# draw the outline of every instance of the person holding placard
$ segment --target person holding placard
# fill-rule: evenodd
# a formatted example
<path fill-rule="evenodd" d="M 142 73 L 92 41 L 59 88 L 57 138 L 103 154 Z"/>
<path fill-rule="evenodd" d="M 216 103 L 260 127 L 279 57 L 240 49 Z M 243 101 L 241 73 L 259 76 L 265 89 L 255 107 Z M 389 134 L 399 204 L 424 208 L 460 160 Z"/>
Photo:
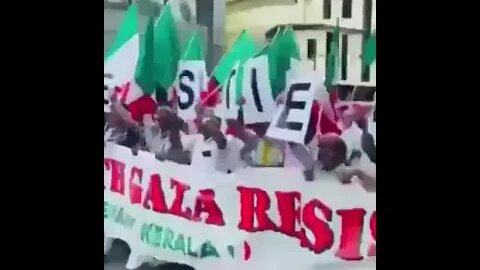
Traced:
<path fill-rule="evenodd" d="M 158 160 L 170 160 L 178 163 L 185 164 L 189 163 L 188 155 L 183 152 L 182 140 L 182 136 L 186 136 L 184 132 L 186 128 L 186 123 L 174 113 L 168 105 L 158 105 L 155 114 L 151 115 L 147 114 L 143 116 L 144 132 L 146 145 L 148 150 L 153 153 Z"/>
<path fill-rule="evenodd" d="M 203 116 L 199 125 L 199 134 L 188 135 L 182 136 L 182 143 L 185 150 L 190 154 L 191 160 L 191 166 L 207 172 L 219 171 L 221 172 L 230 173 L 244 166 L 239 154 L 242 147 L 242 143 L 239 139 L 229 135 L 224 135 L 221 130 L 221 119 L 212 115 L 207 116 Z"/>

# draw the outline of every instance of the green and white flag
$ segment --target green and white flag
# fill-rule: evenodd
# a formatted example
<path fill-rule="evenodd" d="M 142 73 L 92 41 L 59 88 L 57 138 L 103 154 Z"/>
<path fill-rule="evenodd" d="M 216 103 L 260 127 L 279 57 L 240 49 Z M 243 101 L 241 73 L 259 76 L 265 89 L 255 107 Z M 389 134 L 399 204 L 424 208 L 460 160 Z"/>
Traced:
<path fill-rule="evenodd" d="M 104 85 L 104 91 L 106 88 L 110 92 L 115 87 L 128 88 L 127 84 L 134 78 L 135 71 L 139 54 L 138 14 L 136 5 L 131 5 L 125 14 L 113 43 L 110 49 L 104 56 L 104 78 L 110 78 L 106 81 L 109 85 Z"/>

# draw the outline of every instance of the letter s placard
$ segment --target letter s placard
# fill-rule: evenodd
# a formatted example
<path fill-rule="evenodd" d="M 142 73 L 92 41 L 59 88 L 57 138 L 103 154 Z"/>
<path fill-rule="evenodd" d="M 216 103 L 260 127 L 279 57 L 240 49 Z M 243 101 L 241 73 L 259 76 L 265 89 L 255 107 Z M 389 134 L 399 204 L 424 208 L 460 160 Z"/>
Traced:
<path fill-rule="evenodd" d="M 191 60 L 187 61 L 180 61 L 178 65 L 178 76 L 176 86 L 178 97 L 178 115 L 185 120 L 190 120 L 195 119 L 196 115 L 194 110 L 195 104 L 199 101 L 200 93 L 202 90 L 206 89 L 206 67 L 204 61 L 196 60 Z"/>

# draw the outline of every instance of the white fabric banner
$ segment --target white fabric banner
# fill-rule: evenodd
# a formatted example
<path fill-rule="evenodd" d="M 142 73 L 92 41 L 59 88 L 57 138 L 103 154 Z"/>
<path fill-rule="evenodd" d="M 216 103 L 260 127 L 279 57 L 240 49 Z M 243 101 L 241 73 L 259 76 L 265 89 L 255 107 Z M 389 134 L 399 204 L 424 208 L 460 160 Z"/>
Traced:
<path fill-rule="evenodd" d="M 314 71 L 303 74 L 295 74 L 289 82 L 287 96 L 284 104 L 279 107 L 273 118 L 272 124 L 269 127 L 266 134 L 269 137 L 290 142 L 294 142 L 304 144 L 304 139 L 307 129 L 314 97 L 315 93 L 321 86 L 321 80 Z"/>
<path fill-rule="evenodd" d="M 269 78 L 268 65 L 268 58 L 265 54 L 248 60 L 243 67 L 244 76 L 242 85 L 243 89 L 242 95 L 245 99 L 245 104 L 242 105 L 245 124 L 249 124 L 263 122 L 270 122 L 276 110 L 276 104 L 272 94 L 272 91 Z"/>
<path fill-rule="evenodd" d="M 196 118 L 195 105 L 200 100 L 200 92 L 206 88 L 207 78 L 205 61 L 197 60 L 191 60 L 187 61 L 179 61 L 178 66 L 178 77 L 176 83 L 176 88 L 178 96 L 178 115 L 185 120 L 191 120 Z"/>
<path fill-rule="evenodd" d="M 157 161 L 151 153 L 140 152 L 134 157 L 129 149 L 108 143 L 104 151 L 104 217 L 105 249 L 109 247 L 111 238 L 120 238 L 129 244 L 131 252 L 127 267 L 132 269 L 154 257 L 160 260 L 189 264 L 197 270 L 224 269 L 240 270 L 247 269 L 303 270 L 326 269 L 332 266 L 344 268 L 366 261 L 369 269 L 375 269 L 376 205 L 376 193 L 368 193 L 356 184 L 342 185 L 333 176 L 319 173 L 319 179 L 313 182 L 304 181 L 301 171 L 278 168 L 246 168 L 231 174 L 215 173 L 203 173 L 201 168 Z"/>

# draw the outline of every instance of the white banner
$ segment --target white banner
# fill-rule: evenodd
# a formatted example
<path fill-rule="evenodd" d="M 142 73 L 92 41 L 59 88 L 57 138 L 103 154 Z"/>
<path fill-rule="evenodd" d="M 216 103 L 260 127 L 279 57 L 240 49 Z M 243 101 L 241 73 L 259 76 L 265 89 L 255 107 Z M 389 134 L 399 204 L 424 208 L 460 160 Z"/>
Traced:
<path fill-rule="evenodd" d="M 331 266 L 348 267 L 361 261 L 370 264 L 369 269 L 375 269 L 376 205 L 375 193 L 367 193 L 357 184 L 343 185 L 329 174 L 319 174 L 320 179 L 313 182 L 304 181 L 301 171 L 278 168 L 247 168 L 231 174 L 215 173 L 202 173 L 202 169 L 168 162 L 157 161 L 150 153 L 140 152 L 134 157 L 129 149 L 108 143 L 104 152 L 104 215 L 105 247 L 108 248 L 108 239 L 118 238 L 127 242 L 132 250 L 127 266 L 131 269 L 137 267 L 147 259 L 154 257 L 160 260 L 189 264 L 197 270 L 226 269 L 239 270 L 247 269 L 304 270 L 326 269 Z"/>
<path fill-rule="evenodd" d="M 318 90 L 322 83 L 320 78 L 313 72 L 302 74 L 297 74 L 289 81 L 287 97 L 284 104 L 280 106 L 273 118 L 272 124 L 269 127 L 266 134 L 269 137 L 290 142 L 294 142 L 304 144 L 304 138 L 308 127 L 315 91 Z"/>
<path fill-rule="evenodd" d="M 205 61 L 195 60 L 190 60 L 188 61 L 179 61 L 178 66 L 178 75 L 176 88 L 178 95 L 178 115 L 185 120 L 191 120 L 196 118 L 195 107 L 196 102 L 198 102 L 200 98 L 200 92 L 206 88 L 207 78 Z"/>
<path fill-rule="evenodd" d="M 245 104 L 242 106 L 244 119 L 245 124 L 249 124 L 263 122 L 270 122 L 276 110 L 276 104 L 272 94 L 272 91 L 269 78 L 268 59 L 267 55 L 263 55 L 258 57 L 252 58 L 245 63 L 243 68 L 244 74 L 242 86 L 243 86 L 243 90 L 242 95 L 245 99 Z"/>

